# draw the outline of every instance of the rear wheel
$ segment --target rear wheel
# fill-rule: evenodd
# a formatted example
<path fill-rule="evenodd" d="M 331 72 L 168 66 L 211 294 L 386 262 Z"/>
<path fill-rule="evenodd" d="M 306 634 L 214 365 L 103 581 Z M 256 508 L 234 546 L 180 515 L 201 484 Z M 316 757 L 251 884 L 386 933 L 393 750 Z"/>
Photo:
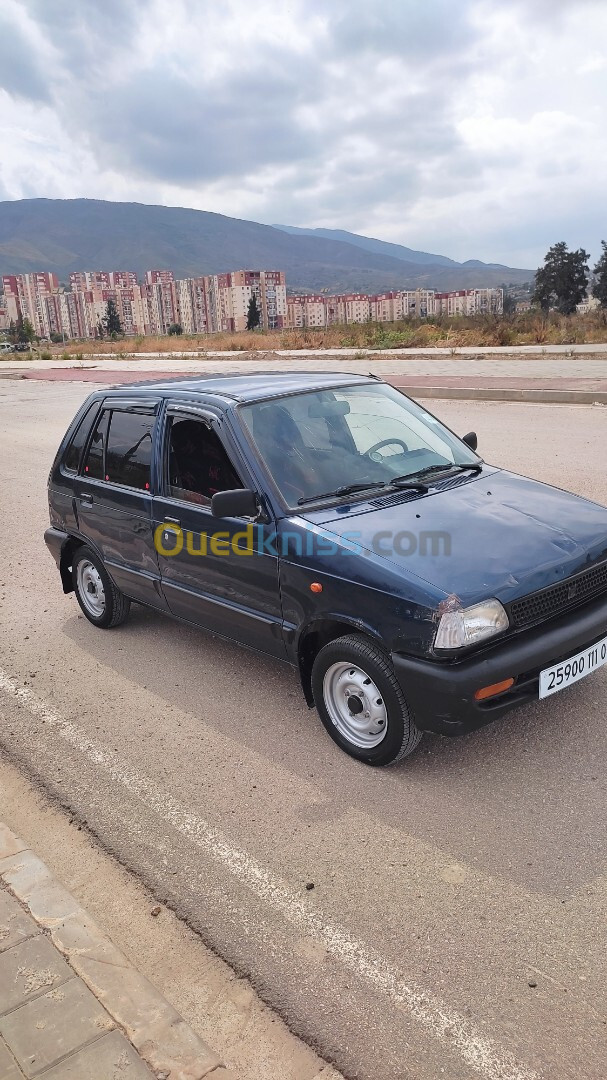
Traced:
<path fill-rule="evenodd" d="M 130 600 L 121 593 L 112 582 L 103 565 L 94 552 L 86 546 L 81 546 L 75 553 L 72 566 L 73 585 L 79 605 L 87 619 L 94 625 L 100 628 L 111 628 L 124 622 L 128 616 L 130 608 Z"/>
<path fill-rule="evenodd" d="M 368 639 L 356 634 L 343 637 L 329 643 L 320 650 L 314 662 L 312 673 L 312 687 L 315 703 L 323 724 L 334 741 L 350 755 L 369 764 L 381 766 L 397 762 L 413 752 L 422 736 L 410 713 L 388 656 Z"/>

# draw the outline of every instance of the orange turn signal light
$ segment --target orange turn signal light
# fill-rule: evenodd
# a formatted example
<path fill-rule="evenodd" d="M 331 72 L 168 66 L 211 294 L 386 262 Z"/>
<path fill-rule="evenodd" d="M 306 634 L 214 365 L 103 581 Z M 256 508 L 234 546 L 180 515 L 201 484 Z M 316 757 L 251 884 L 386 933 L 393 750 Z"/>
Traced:
<path fill-rule="evenodd" d="M 312 582 L 309 587 L 311 592 L 316 593 L 321 593 L 323 590 L 323 585 L 318 582 Z"/>
<path fill-rule="evenodd" d="M 490 698 L 507 690 L 514 684 L 514 678 L 509 678 L 500 682 L 478 689 L 474 694 L 475 699 L 480 701 Z"/>

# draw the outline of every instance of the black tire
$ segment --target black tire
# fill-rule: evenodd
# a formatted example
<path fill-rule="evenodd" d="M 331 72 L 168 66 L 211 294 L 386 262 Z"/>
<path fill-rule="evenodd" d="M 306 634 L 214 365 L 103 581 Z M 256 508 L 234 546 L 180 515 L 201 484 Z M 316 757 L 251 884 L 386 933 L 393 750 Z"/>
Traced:
<path fill-rule="evenodd" d="M 103 564 L 96 554 L 88 546 L 84 545 L 77 549 L 73 559 L 72 570 L 72 578 L 76 597 L 85 617 L 95 626 L 103 629 L 116 627 L 121 624 L 127 619 L 130 609 L 130 600 L 120 592 L 111 580 Z M 81 583 L 82 574 L 86 573 L 89 567 L 94 568 L 101 582 L 103 590 L 103 602 L 99 589 L 96 595 L 98 600 L 99 614 L 95 614 L 91 607 L 91 603 L 83 594 Z M 90 571 L 89 577 L 95 577 Z"/>
<path fill-rule="evenodd" d="M 312 690 L 317 710 L 328 733 L 341 749 L 353 757 L 373 766 L 384 766 L 396 763 L 411 754 L 420 742 L 422 734 L 414 722 L 388 656 L 370 640 L 358 634 L 351 634 L 332 641 L 321 649 L 315 659 L 312 671 Z M 325 676 L 340 664 L 352 664 L 371 680 L 381 695 L 376 701 L 385 708 L 385 734 L 377 745 L 370 747 L 358 746 L 348 738 L 331 716 L 325 698 Z"/>

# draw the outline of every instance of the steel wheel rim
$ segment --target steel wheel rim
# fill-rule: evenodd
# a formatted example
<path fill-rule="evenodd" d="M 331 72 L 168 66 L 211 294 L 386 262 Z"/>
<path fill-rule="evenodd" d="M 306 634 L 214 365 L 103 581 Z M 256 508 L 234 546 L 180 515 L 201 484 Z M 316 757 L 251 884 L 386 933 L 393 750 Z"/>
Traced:
<path fill-rule="evenodd" d="M 332 723 L 342 737 L 359 749 L 371 749 L 379 745 L 385 738 L 388 726 L 388 716 L 383 696 L 374 682 L 366 672 L 356 664 L 340 662 L 332 665 L 326 671 L 323 681 L 323 693 L 324 703 Z"/>
<path fill-rule="evenodd" d="M 106 603 L 103 583 L 98 570 L 90 561 L 84 560 L 78 564 L 77 575 L 77 582 L 79 595 L 87 612 L 95 618 L 99 618 L 105 613 Z"/>

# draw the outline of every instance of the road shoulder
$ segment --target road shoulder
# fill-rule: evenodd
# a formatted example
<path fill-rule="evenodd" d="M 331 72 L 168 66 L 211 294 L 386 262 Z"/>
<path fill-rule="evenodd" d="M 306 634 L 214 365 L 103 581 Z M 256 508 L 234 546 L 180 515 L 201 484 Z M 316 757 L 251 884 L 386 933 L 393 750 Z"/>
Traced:
<path fill-rule="evenodd" d="M 127 1060 L 135 1078 L 152 1074 L 165 1080 L 201 1080 L 211 1074 L 228 1079 L 222 1060 L 199 1038 L 149 980 L 134 967 L 23 840 L 0 821 L 0 915 L 3 925 L 0 937 L 0 1036 L 26 1076 L 56 1067 L 58 1079 L 73 1070 L 86 1073 L 88 1062 L 94 1063 L 98 1080 L 106 1073 L 110 1078 L 122 1059 Z"/>
<path fill-rule="evenodd" d="M 84 823 L 68 818 L 55 801 L 5 759 L 0 762 L 0 818 L 9 826 L 23 837 L 13 852 L 0 846 L 0 880 L 14 890 L 27 909 L 29 891 L 38 875 L 42 888 L 41 901 L 32 894 L 33 908 L 25 913 L 40 917 L 43 934 L 52 935 L 73 955 L 76 972 L 83 926 L 97 923 L 109 932 L 112 940 L 95 928 L 94 948 L 114 957 L 115 970 L 131 972 L 129 985 L 136 997 L 139 987 L 160 986 L 172 1005 L 157 992 L 157 1015 L 172 1019 L 190 1046 L 199 1045 L 212 1055 L 211 1073 L 171 1070 L 156 1057 L 151 1076 L 165 1075 L 172 1080 L 189 1080 L 208 1075 L 210 1079 L 269 1080 L 341 1080 L 340 1075 L 288 1030 L 280 1018 L 259 999 L 253 988 L 210 951 L 171 911 L 158 903 L 151 893 L 92 838 Z M 96 952 L 82 961 L 84 981 L 98 979 L 108 965 Z M 49 909 L 37 908 L 46 893 Z M 69 885 L 69 894 L 56 878 Z"/>

